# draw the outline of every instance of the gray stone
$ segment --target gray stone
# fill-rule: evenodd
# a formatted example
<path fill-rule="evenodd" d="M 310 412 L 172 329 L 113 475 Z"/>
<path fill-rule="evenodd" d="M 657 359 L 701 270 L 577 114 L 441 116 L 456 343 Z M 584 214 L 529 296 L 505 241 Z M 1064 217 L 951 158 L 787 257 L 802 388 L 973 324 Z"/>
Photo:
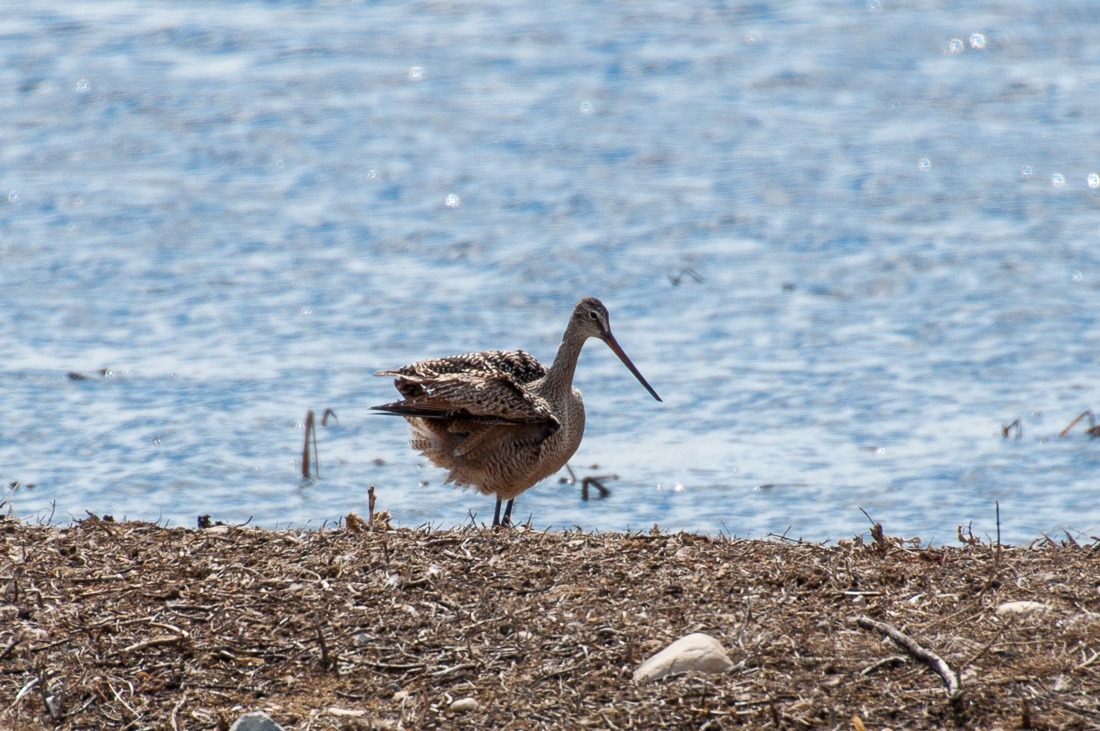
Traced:
<path fill-rule="evenodd" d="M 265 713 L 256 711 L 248 713 L 238 718 L 236 722 L 230 727 L 230 731 L 283 731 L 285 730 Z"/>

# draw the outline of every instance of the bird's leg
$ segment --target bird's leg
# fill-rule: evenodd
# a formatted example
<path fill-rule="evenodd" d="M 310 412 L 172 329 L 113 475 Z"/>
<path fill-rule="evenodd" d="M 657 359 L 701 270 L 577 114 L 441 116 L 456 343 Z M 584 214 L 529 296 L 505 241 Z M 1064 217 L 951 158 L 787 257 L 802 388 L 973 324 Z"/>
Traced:
<path fill-rule="evenodd" d="M 497 528 L 500 524 L 500 517 L 501 499 L 498 495 L 496 502 L 492 527 Z"/>
<path fill-rule="evenodd" d="M 503 518 L 502 525 L 510 527 L 512 526 L 510 516 L 513 506 L 514 502 L 514 498 L 508 501 L 506 506 L 505 511 Z"/>

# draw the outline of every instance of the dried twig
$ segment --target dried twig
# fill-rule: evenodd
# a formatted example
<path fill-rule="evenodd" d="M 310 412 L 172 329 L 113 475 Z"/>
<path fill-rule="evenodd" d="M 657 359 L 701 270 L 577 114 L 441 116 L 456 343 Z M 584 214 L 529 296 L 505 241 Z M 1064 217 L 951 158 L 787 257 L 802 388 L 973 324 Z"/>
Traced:
<path fill-rule="evenodd" d="M 318 622 L 315 628 L 317 640 L 321 654 L 320 662 L 322 669 L 327 670 L 334 665 L 330 657 L 327 642 L 323 630 L 322 624 Z"/>
<path fill-rule="evenodd" d="M 582 495 L 582 501 L 588 501 L 590 496 L 590 487 L 594 485 L 598 490 L 600 499 L 610 496 L 611 492 L 602 482 L 606 480 L 616 480 L 620 477 L 616 474 L 610 474 L 608 475 L 600 475 L 586 476 L 581 479 Z M 570 476 L 561 478 L 559 482 L 573 485 L 577 484 L 577 475 L 568 463 L 565 466 Z"/>
<path fill-rule="evenodd" d="M 475 663 L 463 663 L 449 667 L 446 667 L 429 673 L 430 677 L 439 678 L 458 673 L 471 669 L 475 669 L 479 666 Z"/>
<path fill-rule="evenodd" d="M 862 669 L 859 674 L 864 676 L 871 674 L 884 667 L 889 667 L 906 662 L 906 657 L 895 655 L 883 658 L 868 666 Z"/>
<path fill-rule="evenodd" d="M 876 631 L 884 634 L 915 659 L 925 664 L 935 671 L 942 679 L 945 684 L 949 699 L 953 701 L 960 697 L 962 690 L 958 674 L 950 665 L 936 654 L 920 645 L 915 639 L 888 624 L 862 615 L 857 618 L 857 624 L 862 628 Z"/>
<path fill-rule="evenodd" d="M 1094 416 L 1091 410 L 1085 410 L 1072 421 L 1059 433 L 1058 437 L 1063 437 L 1078 423 L 1083 419 L 1087 417 L 1089 421 L 1089 426 L 1085 432 L 1094 437 L 1100 436 L 1100 425 L 1097 424 Z"/>
<path fill-rule="evenodd" d="M 187 691 L 184 690 L 178 703 L 173 706 L 170 716 L 170 721 L 173 731 L 180 731 L 181 727 L 179 723 L 179 712 L 187 699 Z"/>
<path fill-rule="evenodd" d="M 7 644 L 2 648 L 0 648 L 0 661 L 4 660 L 16 645 L 18 641 L 16 637 L 13 636 Z"/>
<path fill-rule="evenodd" d="M 743 638 L 746 630 L 752 618 L 753 598 L 749 597 L 746 601 L 746 607 L 744 616 L 740 627 L 737 634 L 736 641 L 739 647 L 744 647 Z"/>
<path fill-rule="evenodd" d="M 673 273 L 671 271 L 668 275 L 669 279 L 673 286 L 678 286 L 686 275 L 698 283 L 702 283 L 704 281 L 702 276 L 697 271 L 690 267 L 682 267 L 678 273 Z"/>
<path fill-rule="evenodd" d="M 123 653 L 129 653 L 136 652 L 153 647 L 176 644 L 181 642 L 186 638 L 182 635 L 164 635 L 145 640 L 131 645 L 122 650 Z"/>
<path fill-rule="evenodd" d="M 1004 632 L 1008 629 L 1008 625 L 1006 624 L 1001 626 L 994 636 L 969 658 L 962 663 L 960 667 L 965 669 L 973 664 L 992 648 L 1000 639 Z"/>
<path fill-rule="evenodd" d="M 305 423 L 303 451 L 302 449 L 301 475 L 303 479 L 310 479 L 314 472 L 311 468 L 311 452 L 310 447 L 312 438 L 312 450 L 313 458 L 312 462 L 316 469 L 315 473 L 319 478 L 319 463 L 317 449 L 315 427 L 315 418 L 313 410 L 308 410 Z"/>
<path fill-rule="evenodd" d="M 1001 532 L 1001 523 L 999 501 L 995 501 L 996 533 L 996 564 L 999 566 L 1002 553 Z"/>
<path fill-rule="evenodd" d="M 774 697 L 769 699 L 768 706 L 770 713 L 772 723 L 776 729 L 781 729 L 782 716 L 776 699 Z"/>
<path fill-rule="evenodd" d="M 874 542 L 875 547 L 880 551 L 884 553 L 891 547 L 890 539 L 886 537 L 882 524 L 874 520 L 863 508 L 859 508 L 871 524 L 871 528 L 870 533 Z"/>
<path fill-rule="evenodd" d="M 1100 659 L 1100 651 L 1095 651 L 1089 658 L 1075 666 L 1074 670 L 1079 670 L 1087 668 L 1093 664 L 1097 659 Z"/>

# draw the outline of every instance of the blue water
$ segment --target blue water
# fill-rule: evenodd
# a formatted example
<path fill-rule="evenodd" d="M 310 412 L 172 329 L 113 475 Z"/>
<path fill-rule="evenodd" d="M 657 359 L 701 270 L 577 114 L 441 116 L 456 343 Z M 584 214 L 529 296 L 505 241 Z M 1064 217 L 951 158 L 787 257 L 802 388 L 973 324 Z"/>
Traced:
<path fill-rule="evenodd" d="M 1092 0 L 971 2 L 807 1 L 739 3 L 327 3 L 255 1 L 171 4 L 69 0 L 13 5 L 0 24 L 0 224 L 0 468 L 6 511 L 33 520 L 82 518 L 86 512 L 193 526 L 196 515 L 269 526 L 319 526 L 367 509 L 368 484 L 399 525 L 451 526 L 491 516 L 492 499 L 442 485 L 443 474 L 407 447 L 403 422 L 368 411 L 397 395 L 374 371 L 430 356 L 519 346 L 549 361 L 574 301 L 589 294 L 607 302 L 618 339 L 665 401 L 654 402 L 600 342 L 590 342 L 577 371 L 590 422 L 574 466 L 583 474 L 616 474 L 610 498 L 582 502 L 579 489 L 550 479 L 521 496 L 515 512 L 539 528 L 668 529 L 835 540 L 867 532 L 866 511 L 892 534 L 951 544 L 959 524 L 991 538 L 999 502 L 1003 541 L 1100 535 L 1100 445 L 1079 425 L 1063 439 L 1057 433 L 1084 409 L 1100 409 L 1100 7 Z M 319 429 L 320 479 L 302 482 L 299 465 L 305 411 L 333 408 L 340 422 Z M 1020 418 L 1022 439 L 1002 439 L 1001 426 Z"/>

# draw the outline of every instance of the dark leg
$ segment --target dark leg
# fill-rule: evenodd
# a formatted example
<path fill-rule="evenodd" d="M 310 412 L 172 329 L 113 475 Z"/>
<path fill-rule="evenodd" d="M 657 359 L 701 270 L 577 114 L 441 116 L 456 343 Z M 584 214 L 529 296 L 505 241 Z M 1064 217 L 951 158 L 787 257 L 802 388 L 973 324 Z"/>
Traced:
<path fill-rule="evenodd" d="M 505 511 L 503 518 L 502 525 L 509 526 L 509 528 L 512 524 L 511 521 L 510 516 L 514 502 L 514 498 L 508 501 L 506 506 Z M 499 505 L 499 498 L 498 503 Z"/>
<path fill-rule="evenodd" d="M 500 497 L 497 497 L 494 514 L 494 518 L 492 526 L 494 529 L 500 525 L 500 515 L 501 501 Z"/>

